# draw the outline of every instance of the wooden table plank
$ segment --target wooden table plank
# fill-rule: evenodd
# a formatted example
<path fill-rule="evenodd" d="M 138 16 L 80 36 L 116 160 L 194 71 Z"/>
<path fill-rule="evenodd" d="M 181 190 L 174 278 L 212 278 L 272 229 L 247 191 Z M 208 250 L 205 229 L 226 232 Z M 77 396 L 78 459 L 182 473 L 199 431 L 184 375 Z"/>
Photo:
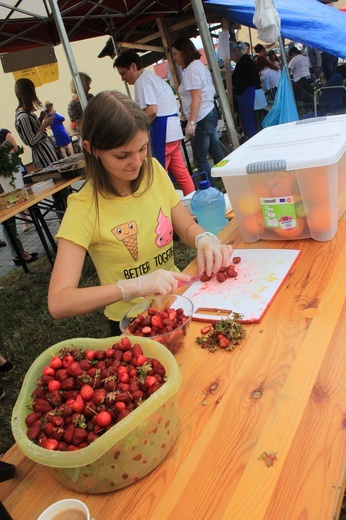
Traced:
<path fill-rule="evenodd" d="M 62 487 L 45 469 L 29 461 L 14 447 L 3 458 L 17 465 L 17 478 L 1 485 L 2 501 L 16 520 L 36 518 L 38 514 L 53 501 L 68 497 L 76 497 L 85 501 L 95 519 L 112 520 L 117 518 L 146 519 L 242 519 L 291 520 L 297 518 L 312 520 L 328 520 L 334 518 L 340 506 L 345 484 L 346 426 L 345 339 L 346 329 L 345 311 L 346 241 L 346 220 L 343 216 L 337 236 L 330 242 L 320 243 L 309 240 L 285 242 L 275 241 L 244 244 L 233 221 L 221 235 L 224 240 L 239 248 L 284 248 L 301 249 L 301 255 L 260 323 L 246 326 L 248 338 L 233 351 L 210 353 L 194 343 L 202 324 L 195 322 L 191 323 L 186 347 L 176 358 L 181 368 L 183 381 L 178 397 L 181 425 L 179 437 L 165 461 L 148 476 L 134 485 L 117 492 L 98 496 L 79 494 Z M 270 469 L 258 457 L 264 450 L 277 452 L 278 459 Z M 192 273 L 198 272 L 194 261 L 186 271 Z"/>

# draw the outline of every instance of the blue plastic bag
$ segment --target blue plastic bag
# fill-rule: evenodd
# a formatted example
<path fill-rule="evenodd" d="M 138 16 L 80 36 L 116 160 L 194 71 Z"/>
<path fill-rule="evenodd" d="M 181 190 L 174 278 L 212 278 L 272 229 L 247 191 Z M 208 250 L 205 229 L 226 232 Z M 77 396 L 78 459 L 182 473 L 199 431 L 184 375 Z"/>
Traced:
<path fill-rule="evenodd" d="M 264 119 L 262 123 L 263 128 L 299 120 L 296 104 L 293 92 L 289 82 L 291 82 L 285 70 L 283 70 L 280 79 L 273 106 Z"/>

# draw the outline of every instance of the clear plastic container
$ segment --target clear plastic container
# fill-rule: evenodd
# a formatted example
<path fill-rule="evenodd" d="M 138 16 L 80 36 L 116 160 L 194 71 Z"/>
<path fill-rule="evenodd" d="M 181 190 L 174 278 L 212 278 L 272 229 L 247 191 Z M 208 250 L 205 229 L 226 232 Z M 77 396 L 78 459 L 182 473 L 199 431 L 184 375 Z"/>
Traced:
<path fill-rule="evenodd" d="M 238 148 L 212 169 L 212 176 L 221 176 L 232 204 L 239 228 L 245 242 L 253 242 L 260 239 L 271 240 L 296 240 L 310 238 L 320 241 L 331 240 L 337 232 L 339 219 L 346 209 L 346 115 L 334 116 L 312 119 L 265 128 Z"/>
<path fill-rule="evenodd" d="M 211 186 L 208 180 L 202 180 L 199 184 L 199 188 L 194 194 L 191 200 L 191 207 L 193 214 L 196 216 L 198 223 L 206 230 L 216 235 L 229 223 L 225 216 L 225 210 L 226 206 L 225 201 L 224 194 L 216 188 L 212 187 Z"/>
<path fill-rule="evenodd" d="M 127 486 L 146 476 L 166 457 L 178 436 L 179 426 L 178 408 L 175 396 L 181 385 L 181 376 L 179 367 L 173 355 L 162 345 L 148 338 L 137 338 L 146 356 L 158 359 L 166 368 L 167 378 L 165 384 L 125 418 L 87 447 L 80 450 L 71 452 L 51 451 L 38 446 L 27 438 L 25 418 L 29 411 L 30 397 L 36 386 L 36 381 L 52 357 L 63 348 L 72 347 L 97 350 L 110 348 L 120 337 L 99 339 L 83 338 L 67 340 L 54 345 L 42 353 L 31 366 L 24 380 L 20 393 L 13 410 L 12 419 L 12 431 L 19 449 L 30 459 L 49 468 L 60 483 L 69 488 L 79 492 L 92 493 L 103 493 L 117 490 Z"/>

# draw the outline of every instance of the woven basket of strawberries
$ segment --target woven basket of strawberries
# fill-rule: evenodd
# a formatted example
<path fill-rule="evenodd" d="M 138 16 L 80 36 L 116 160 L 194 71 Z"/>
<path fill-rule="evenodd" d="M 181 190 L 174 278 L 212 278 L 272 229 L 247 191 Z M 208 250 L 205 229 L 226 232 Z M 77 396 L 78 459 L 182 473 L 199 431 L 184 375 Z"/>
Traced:
<path fill-rule="evenodd" d="M 25 378 L 12 415 L 12 432 L 19 448 L 29 458 L 47 467 L 63 485 L 76 491 L 88 493 L 103 493 L 123 488 L 144 477 L 163 461 L 176 440 L 179 429 L 178 409 L 175 395 L 181 384 L 180 369 L 172 354 L 160 344 L 150 338 L 121 337 L 100 339 L 82 338 L 67 340 L 54 345 L 42 353 L 31 366 Z"/>

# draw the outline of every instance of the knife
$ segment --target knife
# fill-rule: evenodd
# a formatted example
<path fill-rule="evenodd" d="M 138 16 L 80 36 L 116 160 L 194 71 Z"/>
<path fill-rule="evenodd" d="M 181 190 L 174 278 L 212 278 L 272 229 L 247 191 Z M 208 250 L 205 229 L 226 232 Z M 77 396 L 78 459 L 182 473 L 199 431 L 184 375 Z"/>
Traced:
<path fill-rule="evenodd" d="M 199 275 L 191 276 L 190 280 L 178 280 L 178 288 L 180 288 L 186 285 L 189 285 L 198 281 L 200 281 L 202 274 Z"/>

